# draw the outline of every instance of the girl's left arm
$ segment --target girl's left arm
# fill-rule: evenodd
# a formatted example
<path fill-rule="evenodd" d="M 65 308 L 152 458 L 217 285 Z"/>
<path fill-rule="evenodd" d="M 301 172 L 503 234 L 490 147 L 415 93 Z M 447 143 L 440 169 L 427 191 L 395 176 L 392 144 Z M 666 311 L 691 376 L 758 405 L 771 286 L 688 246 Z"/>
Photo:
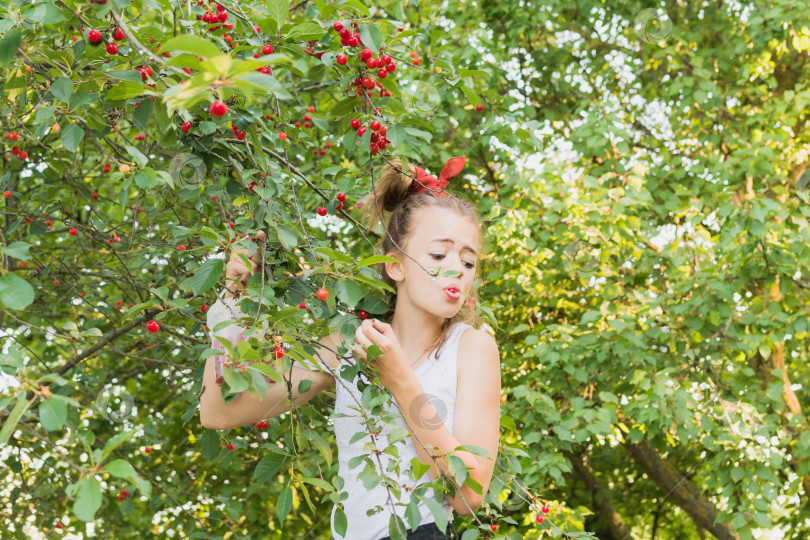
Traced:
<path fill-rule="evenodd" d="M 424 391 L 419 380 L 412 374 L 403 376 L 389 387 L 405 418 L 408 429 L 416 438 L 413 443 L 421 462 L 429 466 L 428 475 L 434 481 L 441 472 L 449 474 L 448 455 L 454 455 L 463 461 L 471 478 L 483 487 L 480 495 L 467 485 L 456 488 L 455 497 L 445 496 L 459 516 L 468 516 L 481 505 L 487 493 L 493 474 L 499 441 L 501 380 L 499 351 L 494 338 L 485 332 L 473 329 L 464 333 L 459 344 L 459 369 L 455 408 L 453 432 L 441 422 L 435 423 L 432 419 L 440 418 Z M 489 457 L 480 456 L 468 451 L 454 449 L 465 445 L 478 446 L 487 451 Z"/>

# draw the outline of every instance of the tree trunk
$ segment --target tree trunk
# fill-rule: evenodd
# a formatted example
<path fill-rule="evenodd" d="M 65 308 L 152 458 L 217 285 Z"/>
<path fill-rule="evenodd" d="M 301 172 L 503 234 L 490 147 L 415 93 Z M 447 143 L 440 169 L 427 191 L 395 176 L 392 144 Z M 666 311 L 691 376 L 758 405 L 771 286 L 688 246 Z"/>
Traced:
<path fill-rule="evenodd" d="M 588 489 L 593 495 L 593 499 L 596 503 L 597 512 L 601 521 L 607 525 L 613 538 L 624 540 L 635 540 L 625 525 L 621 517 L 612 506 L 609 498 L 607 494 L 589 465 L 583 461 L 581 456 L 565 451 L 565 455 L 586 485 Z"/>
<path fill-rule="evenodd" d="M 690 515 L 697 525 L 706 529 L 719 540 L 739 540 L 739 536 L 731 529 L 730 525 L 723 523 L 714 524 L 718 511 L 714 505 L 700 490 L 693 482 L 681 474 L 672 464 L 661 457 L 645 440 L 635 444 L 626 439 L 624 443 L 630 454 L 647 474 L 672 501 Z"/>

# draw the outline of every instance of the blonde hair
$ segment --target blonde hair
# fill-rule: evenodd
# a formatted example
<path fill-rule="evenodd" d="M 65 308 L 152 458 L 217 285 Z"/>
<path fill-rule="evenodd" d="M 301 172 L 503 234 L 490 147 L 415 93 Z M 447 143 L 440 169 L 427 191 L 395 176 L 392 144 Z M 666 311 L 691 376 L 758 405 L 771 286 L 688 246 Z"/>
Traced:
<path fill-rule="evenodd" d="M 423 193 L 408 194 L 411 184 L 415 182 L 416 172 L 413 165 L 408 164 L 409 176 L 401 172 L 402 164 L 400 159 L 394 158 L 384 165 L 380 177 L 375 180 L 374 189 L 358 202 L 358 206 L 367 217 L 368 229 L 372 229 L 378 221 L 383 222 L 385 213 L 391 214 L 379 246 L 384 254 L 393 253 L 407 255 L 402 251 L 416 228 L 416 222 L 414 218 L 419 210 L 427 208 L 439 208 L 448 210 L 475 223 L 479 234 L 479 262 L 481 258 L 483 241 L 481 233 L 480 217 L 476 208 L 470 203 L 446 191 L 444 197 L 435 196 L 429 188 Z M 483 326 L 484 320 L 475 309 L 478 299 L 474 285 L 469 294 L 468 299 L 472 306 L 464 305 L 455 316 L 444 320 L 439 337 L 422 354 L 435 349 L 440 350 L 447 340 L 451 326 L 458 322 L 469 324 L 478 330 Z M 397 294 L 386 293 L 389 311 L 384 315 L 384 322 L 390 323 L 395 311 Z M 379 263 L 378 267 L 382 281 L 396 290 L 396 282 L 387 274 L 384 263 Z M 476 264 L 476 272 L 480 268 L 480 264 Z"/>

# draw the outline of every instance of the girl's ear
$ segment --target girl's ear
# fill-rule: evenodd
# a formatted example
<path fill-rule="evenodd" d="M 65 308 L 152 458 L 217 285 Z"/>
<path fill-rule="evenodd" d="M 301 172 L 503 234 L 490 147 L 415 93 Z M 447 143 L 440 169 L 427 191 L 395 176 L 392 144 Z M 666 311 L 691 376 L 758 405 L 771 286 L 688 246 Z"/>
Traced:
<path fill-rule="evenodd" d="M 402 261 L 402 257 L 391 253 L 388 256 L 395 258 L 400 262 L 395 263 L 389 262 L 384 263 L 387 274 L 395 281 L 402 281 L 404 278 L 404 264 Z"/>

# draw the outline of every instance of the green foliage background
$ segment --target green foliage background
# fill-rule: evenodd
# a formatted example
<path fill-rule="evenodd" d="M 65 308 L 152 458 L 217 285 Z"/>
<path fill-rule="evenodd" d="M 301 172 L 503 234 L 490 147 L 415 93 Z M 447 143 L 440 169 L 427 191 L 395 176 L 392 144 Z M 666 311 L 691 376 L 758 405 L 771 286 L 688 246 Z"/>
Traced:
<path fill-rule="evenodd" d="M 465 537 L 595 536 L 603 539 L 806 538 L 810 532 L 810 426 L 806 417 L 808 337 L 808 64 L 810 25 L 805 4 L 793 1 L 747 2 L 388 2 L 224 2 L 233 30 L 214 30 L 198 19 L 206 7 L 188 2 L 110 0 L 106 3 L 0 2 L 2 190 L 12 192 L 2 208 L 2 370 L 20 382 L 0 393 L 1 516 L 12 538 L 54 532 L 57 521 L 77 535 L 255 538 L 330 538 L 329 513 L 339 497 L 328 394 L 272 421 L 266 431 L 247 426 L 222 433 L 200 428 L 197 397 L 205 359 L 213 354 L 203 314 L 223 285 L 224 261 L 207 258 L 258 227 L 268 232 L 264 275 L 251 276 L 245 311 L 287 345 L 287 359 L 312 359 L 313 343 L 336 328 L 351 335 L 359 308 L 379 315 L 384 286 L 373 278 L 375 232 L 359 228 L 353 202 L 367 193 L 386 158 L 401 157 L 435 170 L 451 156 L 467 154 L 467 167 L 451 188 L 480 207 L 489 254 L 480 273 L 480 308 L 500 344 L 504 398 L 498 467 L 486 500 L 474 516 L 455 519 Z M 383 82 L 391 97 L 371 93 L 392 144 L 378 154 L 369 154 L 370 130 L 359 139 L 348 123 L 355 117 L 368 124 L 374 109 L 347 91 L 357 74 L 359 46 L 341 67 L 334 20 L 356 21 L 364 44 L 383 45 L 398 66 Z M 105 43 L 118 25 L 128 34 L 115 57 L 87 42 L 89 28 L 101 29 Z M 261 378 L 231 372 L 225 388 L 254 387 Z M 267 355 L 267 344 L 252 342 L 236 350 L 243 359 Z M 207 106 L 216 96 L 230 104 L 225 118 L 211 118 Z M 329 211 L 330 228 L 314 217 L 321 205 Z M 535 522 L 541 504 L 552 506 L 546 522 Z M 274 46 L 273 55 L 253 58 L 264 42 Z M 324 304 L 313 296 L 320 286 L 333 292 Z M 13 144 L 29 154 L 25 161 L 10 152 Z M 136 69 L 149 64 L 154 74 L 144 79 Z M 145 330 L 150 319 L 161 324 L 159 334 Z M 294 127 L 309 113 L 312 127 Z M 349 197 L 339 211 L 337 192 Z M 240 142 L 229 126 L 247 134 Z"/>

